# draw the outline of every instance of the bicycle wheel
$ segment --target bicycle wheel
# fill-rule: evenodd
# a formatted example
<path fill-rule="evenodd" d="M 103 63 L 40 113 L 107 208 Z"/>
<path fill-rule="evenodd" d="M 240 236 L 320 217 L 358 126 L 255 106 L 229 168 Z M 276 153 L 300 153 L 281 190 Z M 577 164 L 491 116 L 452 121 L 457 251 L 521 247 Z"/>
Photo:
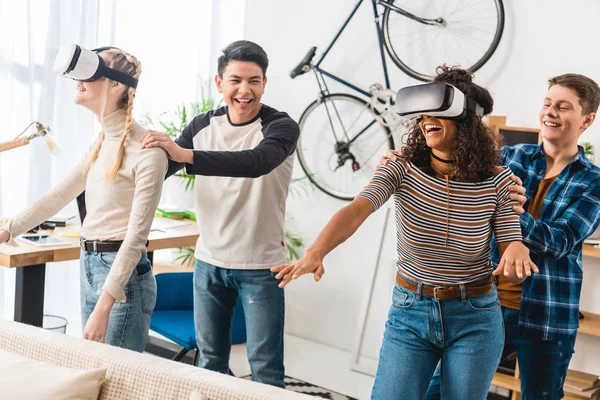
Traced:
<path fill-rule="evenodd" d="M 378 123 L 366 101 L 349 94 L 330 94 L 314 101 L 304 111 L 299 121 L 300 133 L 297 148 L 299 162 L 309 179 L 322 191 L 336 198 L 351 201 L 369 181 L 378 163 L 379 158 L 388 150 L 394 148 L 394 142 L 390 129 Z"/>
<path fill-rule="evenodd" d="M 393 62 L 404 72 L 414 78 L 424 81 L 432 81 L 437 66 L 444 64 L 451 66 L 458 65 L 471 71 L 476 71 L 488 61 L 496 49 L 502 37 L 505 17 L 502 0 L 460 0 L 448 1 L 430 0 L 426 1 L 406 0 L 392 0 L 393 5 L 418 17 L 432 20 L 439 19 L 440 24 L 434 25 L 425 24 L 405 16 L 394 10 L 386 7 L 383 17 L 383 33 L 385 46 Z"/>

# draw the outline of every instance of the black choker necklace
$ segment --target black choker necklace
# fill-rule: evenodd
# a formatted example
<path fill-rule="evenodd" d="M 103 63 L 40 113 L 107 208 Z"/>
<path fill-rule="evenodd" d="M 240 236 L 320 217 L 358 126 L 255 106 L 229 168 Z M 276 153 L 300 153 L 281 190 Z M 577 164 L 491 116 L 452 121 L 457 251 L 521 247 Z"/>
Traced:
<path fill-rule="evenodd" d="M 442 162 L 442 163 L 451 164 L 455 163 L 455 160 L 446 160 L 441 158 L 437 156 L 432 152 L 431 151 L 431 156 L 436 160 Z"/>

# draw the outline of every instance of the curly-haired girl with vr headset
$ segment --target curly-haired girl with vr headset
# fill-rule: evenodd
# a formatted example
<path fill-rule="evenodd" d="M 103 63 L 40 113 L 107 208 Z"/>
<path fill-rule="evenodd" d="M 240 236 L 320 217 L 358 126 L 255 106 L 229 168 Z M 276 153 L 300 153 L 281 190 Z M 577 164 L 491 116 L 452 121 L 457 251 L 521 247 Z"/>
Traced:
<path fill-rule="evenodd" d="M 512 208 L 514 203 L 509 197 L 508 187 L 512 184 L 510 170 L 501 167 L 493 135 L 480 118 L 492 111 L 493 101 L 488 91 L 473 83 L 469 71 L 444 66 L 439 68 L 435 82 L 402 89 L 398 94 L 396 109 L 399 114 L 415 120 L 400 159 L 378 167 L 371 181 L 353 201 L 335 214 L 300 260 L 293 264 L 273 268 L 284 285 L 304 274 L 313 273 L 316 281 L 320 280 L 324 273 L 323 258 L 351 236 L 370 215 L 393 196 L 396 215 L 397 239 L 397 273 L 372 395 L 373 399 L 423 399 L 439 361 L 441 365 L 441 398 L 484 400 L 502 352 L 504 337 L 503 321 L 493 276 L 504 272 L 512 281 L 519 282 L 538 271 L 522 241 L 519 217 Z M 489 257 L 492 234 L 501 249 L 502 259 L 497 269 L 493 270 Z"/>

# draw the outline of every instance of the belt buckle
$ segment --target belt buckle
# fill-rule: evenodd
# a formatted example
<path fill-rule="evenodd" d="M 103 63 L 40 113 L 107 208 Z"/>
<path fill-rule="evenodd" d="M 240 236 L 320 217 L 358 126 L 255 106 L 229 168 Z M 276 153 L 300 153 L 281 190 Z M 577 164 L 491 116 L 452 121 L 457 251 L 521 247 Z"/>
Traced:
<path fill-rule="evenodd" d="M 440 299 L 438 296 L 438 289 L 444 289 L 441 287 L 437 287 L 437 286 L 433 288 L 433 298 L 437 300 L 441 300 Z"/>
<path fill-rule="evenodd" d="M 92 242 L 93 246 L 93 252 L 97 252 L 97 241 L 95 240 Z"/>

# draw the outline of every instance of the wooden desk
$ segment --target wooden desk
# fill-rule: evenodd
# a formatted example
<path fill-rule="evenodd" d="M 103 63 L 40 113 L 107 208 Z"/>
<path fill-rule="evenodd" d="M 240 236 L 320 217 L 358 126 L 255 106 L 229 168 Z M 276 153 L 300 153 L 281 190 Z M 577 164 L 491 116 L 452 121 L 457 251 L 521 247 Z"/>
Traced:
<path fill-rule="evenodd" d="M 0 266 L 16 268 L 15 313 L 13 320 L 41 327 L 43 318 L 45 274 L 46 263 L 80 259 L 80 251 L 79 238 L 60 236 L 61 232 L 79 232 L 81 228 L 78 221 L 74 221 L 63 228 L 57 228 L 54 233 L 62 239 L 70 242 L 72 244 L 49 247 L 39 247 L 16 239 L 17 246 L 0 245 Z M 153 250 L 191 246 L 195 246 L 198 236 L 197 225 L 193 220 L 188 225 L 163 231 L 152 231 L 149 236 L 148 256 L 152 262 Z"/>

